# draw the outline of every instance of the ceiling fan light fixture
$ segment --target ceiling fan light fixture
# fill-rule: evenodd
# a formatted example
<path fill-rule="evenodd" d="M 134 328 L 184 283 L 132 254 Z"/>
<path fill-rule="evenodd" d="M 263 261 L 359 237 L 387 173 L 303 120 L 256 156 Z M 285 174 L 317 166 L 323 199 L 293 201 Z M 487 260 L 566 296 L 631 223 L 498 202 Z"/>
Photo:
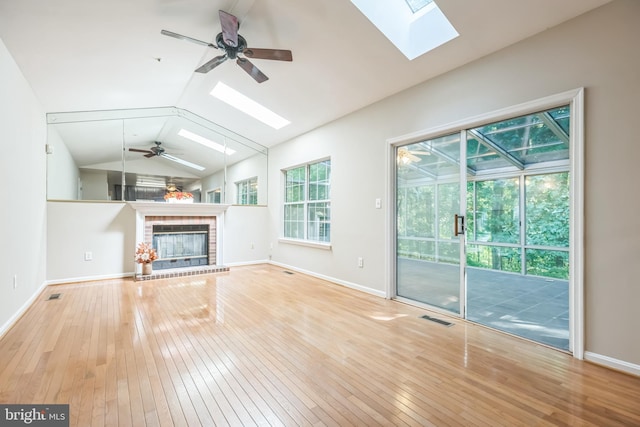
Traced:
<path fill-rule="evenodd" d="M 248 115 L 268 125 L 277 130 L 291 123 L 291 122 L 275 113 L 267 108 L 241 93 L 221 82 L 218 82 L 210 94 L 216 98 L 222 101 Z"/>
<path fill-rule="evenodd" d="M 221 153 L 229 155 L 233 155 L 236 151 L 232 149 L 221 144 L 215 142 L 207 138 L 189 131 L 185 129 L 181 129 L 178 133 L 178 135 L 200 144 L 204 146 L 215 150 Z"/>

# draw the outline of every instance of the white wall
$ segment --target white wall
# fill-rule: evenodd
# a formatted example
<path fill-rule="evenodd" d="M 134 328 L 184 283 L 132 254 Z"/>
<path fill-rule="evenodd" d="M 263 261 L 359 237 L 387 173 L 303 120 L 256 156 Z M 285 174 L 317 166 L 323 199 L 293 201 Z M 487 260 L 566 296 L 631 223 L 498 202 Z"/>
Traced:
<path fill-rule="evenodd" d="M 48 126 L 47 144 L 51 147 L 52 153 L 47 155 L 47 195 L 48 199 L 68 200 L 74 200 L 78 199 L 78 188 L 79 170 L 65 143 L 64 143 L 56 129 L 55 126 Z"/>
<path fill-rule="evenodd" d="M 82 200 L 109 200 L 109 190 L 108 177 L 107 175 L 108 171 L 96 170 L 83 170 L 80 172 Z"/>
<path fill-rule="evenodd" d="M 202 197 L 202 202 L 206 201 L 206 193 L 214 190 L 218 189 L 222 192 L 224 188 L 224 171 L 219 171 L 214 174 L 208 176 L 204 178 L 203 177 L 201 181 Z M 226 203 L 224 199 L 222 199 L 222 193 L 221 195 L 221 202 Z"/>
<path fill-rule="evenodd" d="M 256 155 L 237 163 L 227 168 L 227 196 L 226 203 L 232 204 L 237 202 L 237 193 L 236 182 L 243 181 L 257 176 L 258 186 L 258 204 L 263 205 L 267 205 L 267 191 L 268 187 L 267 176 L 267 160 L 265 154 L 256 154 Z"/>
<path fill-rule="evenodd" d="M 385 199 L 387 143 L 386 139 L 442 125 L 580 87 L 585 87 L 586 109 L 586 261 L 586 351 L 636 365 L 640 365 L 640 317 L 636 313 L 640 297 L 638 251 L 640 247 L 640 232 L 635 225 L 640 207 L 634 172 L 640 158 L 640 144 L 635 127 L 640 96 L 640 27 L 636 22 L 640 14 L 640 2 L 635 0 L 617 0 L 605 6 L 531 38 L 375 104 L 270 150 L 269 241 L 275 243 L 272 260 L 381 294 L 385 290 L 389 260 L 385 258 L 385 208 L 390 201 Z M 282 169 L 328 156 L 332 159 L 332 250 L 328 251 L 277 242 L 281 231 Z M 383 210 L 374 209 L 375 198 L 383 198 Z M 364 269 L 357 268 L 357 257 L 364 257 Z"/>
<path fill-rule="evenodd" d="M 46 235 L 46 164 L 45 160 L 46 118 L 32 90 L 0 39 L 0 151 L 0 181 L 3 185 L 3 199 L 0 205 L 0 279 L 0 334 L 5 332 L 7 328 L 38 294 L 45 281 Z M 14 276 L 18 285 L 14 290 Z"/>
<path fill-rule="evenodd" d="M 47 205 L 48 238 L 47 245 L 47 278 L 49 283 L 76 281 L 133 275 L 135 267 L 134 258 L 135 244 L 135 211 L 124 203 L 112 202 L 59 202 L 49 201 Z M 91 252 L 92 260 L 85 261 L 85 252 Z"/>
<path fill-rule="evenodd" d="M 136 243 L 136 218 L 135 211 L 125 203 L 115 202 L 49 201 L 47 205 L 48 238 L 47 243 L 47 279 L 49 283 L 59 283 L 117 277 L 132 276 L 135 270 L 134 255 Z M 231 206 L 227 210 L 223 224 L 223 243 L 221 256 L 223 265 L 235 265 L 268 261 L 267 230 L 267 208 L 259 206 Z M 85 252 L 91 252 L 92 260 L 85 261 Z"/>
<path fill-rule="evenodd" d="M 230 206 L 225 214 L 225 218 L 223 226 L 223 244 L 222 257 L 224 265 L 237 265 L 249 263 L 263 262 L 267 262 L 269 258 L 268 234 L 268 210 L 266 206 Z"/>
<path fill-rule="evenodd" d="M 256 177 L 258 178 L 258 205 L 266 205 L 268 201 L 268 169 L 267 158 L 264 154 L 260 153 L 227 167 L 226 176 L 226 182 L 227 184 L 225 194 L 227 198 L 222 200 L 222 203 L 231 204 L 237 203 L 237 191 L 235 183 L 241 181 Z M 206 192 L 214 190 L 219 188 L 224 190 L 225 176 L 225 171 L 221 170 L 202 179 L 202 201 L 206 200 Z"/>

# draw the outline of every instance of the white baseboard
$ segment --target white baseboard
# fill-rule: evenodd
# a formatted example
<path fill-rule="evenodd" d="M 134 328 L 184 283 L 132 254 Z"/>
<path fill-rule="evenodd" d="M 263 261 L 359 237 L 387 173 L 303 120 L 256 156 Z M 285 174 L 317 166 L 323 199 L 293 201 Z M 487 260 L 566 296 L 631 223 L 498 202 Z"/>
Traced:
<path fill-rule="evenodd" d="M 291 266 L 284 264 L 272 261 L 268 261 L 269 264 L 278 266 L 283 268 L 301 273 L 347 287 L 356 290 L 383 298 L 387 297 L 384 291 L 379 291 L 346 281 L 323 275 L 310 271 Z"/>
<path fill-rule="evenodd" d="M 268 264 L 271 262 L 267 260 L 256 260 L 254 261 L 241 262 L 233 263 L 225 263 L 224 266 L 227 267 L 236 267 L 247 266 L 264 264 Z"/>
<path fill-rule="evenodd" d="M 125 278 L 129 277 L 133 277 L 135 275 L 134 271 L 129 273 L 124 273 L 105 275 L 88 276 L 60 279 L 46 281 L 46 285 L 52 285 L 67 284 L 71 283 L 93 281 L 104 280 Z"/>
<path fill-rule="evenodd" d="M 43 282 L 40 286 L 26 302 L 16 311 L 12 317 L 8 319 L 5 323 L 0 329 L 0 338 L 2 338 L 7 331 L 16 323 L 42 293 L 47 286 L 47 282 Z"/>
<path fill-rule="evenodd" d="M 624 361 L 607 356 L 601 355 L 596 353 L 585 351 L 584 355 L 584 359 L 591 362 L 595 364 L 601 365 L 609 368 L 627 373 L 636 376 L 640 376 L 640 365 L 635 364 Z"/>

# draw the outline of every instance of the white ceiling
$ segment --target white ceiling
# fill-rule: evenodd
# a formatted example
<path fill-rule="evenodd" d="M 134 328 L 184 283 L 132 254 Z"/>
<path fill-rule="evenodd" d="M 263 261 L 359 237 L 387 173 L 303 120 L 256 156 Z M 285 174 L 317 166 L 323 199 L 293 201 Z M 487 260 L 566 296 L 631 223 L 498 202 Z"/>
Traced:
<path fill-rule="evenodd" d="M 348 0 L 57 0 L 0 0 L 0 37 L 9 50 L 47 112 L 117 109 L 144 107 L 177 106 L 199 115 L 265 146 L 273 146 L 414 85 L 505 47 L 606 3 L 611 0 L 436 0 L 439 6 L 459 33 L 460 37 L 412 61 L 407 60 Z M 251 47 L 291 49 L 294 62 L 251 60 L 271 79 L 259 85 L 231 60 L 204 75 L 192 72 L 202 63 L 221 53 L 217 50 L 161 35 L 163 29 L 211 42 L 220 31 L 218 9 L 235 14 L 241 21 L 240 32 Z M 289 126 L 275 130 L 244 115 L 210 96 L 210 92 L 217 81 L 223 81 L 291 121 Z"/>

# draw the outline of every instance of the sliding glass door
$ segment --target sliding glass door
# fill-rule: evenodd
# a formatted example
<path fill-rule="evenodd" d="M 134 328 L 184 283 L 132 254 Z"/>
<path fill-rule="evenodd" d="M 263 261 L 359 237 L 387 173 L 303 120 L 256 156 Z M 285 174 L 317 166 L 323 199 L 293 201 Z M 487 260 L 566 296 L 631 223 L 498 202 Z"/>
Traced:
<path fill-rule="evenodd" d="M 440 308 L 456 314 L 461 313 L 462 289 L 461 285 L 463 245 L 464 238 L 462 218 L 460 214 L 463 184 L 460 178 L 461 158 L 461 132 L 396 148 L 397 165 L 396 188 L 397 200 L 396 279 L 398 296 Z"/>
<path fill-rule="evenodd" d="M 571 205 L 570 140 L 570 106 L 567 105 L 462 130 L 446 135 L 395 146 L 396 162 L 395 185 L 396 202 L 395 223 L 395 293 L 397 298 L 427 305 L 491 327 L 565 350 L 570 350 L 570 209 Z"/>

